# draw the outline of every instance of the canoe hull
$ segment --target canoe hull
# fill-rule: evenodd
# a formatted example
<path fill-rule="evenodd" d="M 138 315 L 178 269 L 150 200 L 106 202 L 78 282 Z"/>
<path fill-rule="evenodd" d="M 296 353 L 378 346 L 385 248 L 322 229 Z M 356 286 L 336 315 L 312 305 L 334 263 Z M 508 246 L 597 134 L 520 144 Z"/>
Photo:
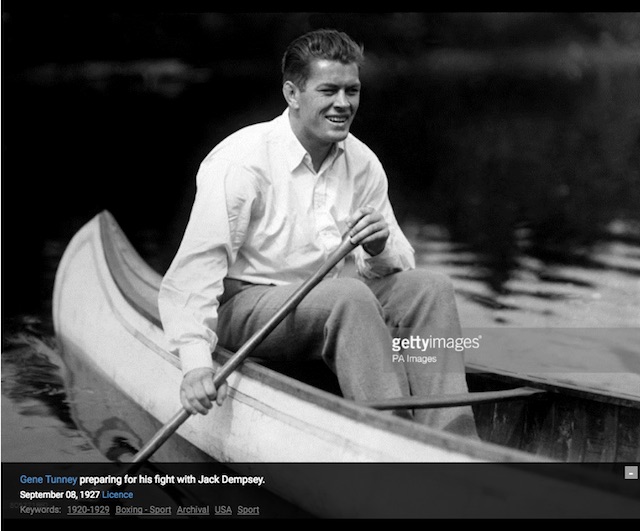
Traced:
<path fill-rule="evenodd" d="M 288 462 L 421 461 L 448 462 L 484 461 L 490 457 L 473 457 L 473 443 L 427 429 L 418 430 L 431 443 L 415 439 L 416 425 L 356 406 L 324 393 L 315 393 L 310 389 L 291 393 L 292 387 L 282 390 L 239 371 L 228 377 L 229 398 L 222 407 L 215 408 L 206 416 L 196 415 L 181 426 L 178 434 L 217 460 L 224 462 Z M 75 236 L 59 267 L 54 295 L 54 326 L 63 350 L 89 354 L 92 362 L 138 404 L 161 422 L 166 422 L 181 408 L 178 399 L 181 376 L 179 361 L 169 350 L 161 329 L 132 308 L 113 280 L 105 258 L 99 228 L 99 220 L 94 220 Z M 389 427 L 405 424 L 405 434 L 389 431 Z M 482 454 L 481 445 L 477 453 Z"/>
<path fill-rule="evenodd" d="M 209 414 L 193 416 L 180 426 L 176 434 L 195 449 L 195 454 L 232 467 L 239 466 L 268 475 L 268 489 L 314 515 L 335 517 L 371 515 L 373 507 L 391 503 L 393 498 L 385 487 L 386 479 L 374 473 L 366 483 L 358 482 L 356 488 L 341 475 L 318 483 L 317 478 L 294 472 L 295 468 L 273 468 L 273 464 L 366 463 L 419 463 L 498 464 L 547 462 L 546 458 L 484 441 L 469 440 L 457 435 L 443 433 L 392 415 L 361 406 L 281 374 L 248 360 L 228 378 L 229 394 L 223 405 L 212 409 Z M 171 353 L 153 310 L 160 278 L 136 253 L 108 212 L 102 212 L 86 224 L 72 239 L 59 265 L 54 288 L 53 313 L 56 334 L 64 355 L 90 365 L 160 424 L 166 423 L 180 408 L 178 396 L 182 376 L 179 359 Z M 483 489 L 481 478 L 460 482 L 459 470 L 447 469 L 439 478 L 411 475 L 412 489 L 462 496 L 487 509 L 510 498 L 515 506 L 532 501 L 530 492 L 522 497 L 507 485 Z M 213 354 L 223 363 L 228 353 L 220 350 Z M 403 507 L 410 498 L 396 499 L 397 507 Z M 602 493 L 589 490 L 586 495 Z M 124 274 L 127 279 L 115 281 Z"/>

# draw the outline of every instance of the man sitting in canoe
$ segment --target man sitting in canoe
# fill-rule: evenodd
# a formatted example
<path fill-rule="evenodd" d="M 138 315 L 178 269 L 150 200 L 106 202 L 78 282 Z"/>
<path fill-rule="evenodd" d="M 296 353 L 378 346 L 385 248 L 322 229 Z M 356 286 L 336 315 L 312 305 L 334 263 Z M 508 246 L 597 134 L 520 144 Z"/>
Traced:
<path fill-rule="evenodd" d="M 348 276 L 343 263 L 334 268 L 251 354 L 271 361 L 322 359 L 336 374 L 343 396 L 357 401 L 468 392 L 462 350 L 438 345 L 426 348 L 429 338 L 455 339 L 461 334 L 453 288 L 447 277 L 415 267 L 414 250 L 399 227 L 388 197 L 388 180 L 379 158 L 349 131 L 359 105 L 363 49 L 346 34 L 333 30 L 317 30 L 297 38 L 288 46 L 282 61 L 283 93 L 288 108 L 273 120 L 242 128 L 219 143 L 204 159 L 196 176 L 197 194 L 181 244 L 163 280 L 158 301 L 162 322 L 171 346 L 179 352 L 184 376 L 181 388 L 181 403 L 188 412 L 205 414 L 216 400 L 221 405 L 227 390 L 223 384 L 217 392 L 212 379 L 217 368 L 210 354 L 218 343 L 233 351 L 242 346 L 284 303 L 339 245 L 346 230 L 357 246 L 352 253 L 355 274 Z M 470 406 L 397 412 L 434 427 L 466 434 L 476 433 Z"/>

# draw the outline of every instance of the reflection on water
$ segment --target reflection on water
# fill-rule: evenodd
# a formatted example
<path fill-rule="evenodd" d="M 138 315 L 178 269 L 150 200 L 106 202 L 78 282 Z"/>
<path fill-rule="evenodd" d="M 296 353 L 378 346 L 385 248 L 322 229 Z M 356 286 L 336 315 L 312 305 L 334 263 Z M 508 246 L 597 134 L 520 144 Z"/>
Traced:
<path fill-rule="evenodd" d="M 640 328 L 640 239 L 638 233 L 624 241 L 614 237 L 607 241 L 601 241 L 588 252 L 581 252 L 574 260 L 570 249 L 562 262 L 544 261 L 535 256 L 524 246 L 513 254 L 510 269 L 498 288 L 491 279 L 496 272 L 487 263 L 487 254 L 476 252 L 468 245 L 453 241 L 448 231 L 434 226 L 407 227 L 416 248 L 418 266 L 448 274 L 454 283 L 463 330 L 469 335 L 484 331 L 486 339 L 497 334 L 502 340 L 500 347 L 466 351 L 466 359 L 471 364 L 541 377 L 565 384 L 582 386 L 618 396 L 640 397 L 640 344 L 637 339 Z M 531 333 L 518 338 L 518 330 Z"/>
<path fill-rule="evenodd" d="M 105 456 L 95 448 L 85 433 L 79 430 L 68 401 L 69 391 L 67 383 L 68 368 L 64 364 L 46 320 L 33 317 L 24 317 L 4 327 L 2 346 L 2 460 L 6 462 L 62 462 L 105 461 Z"/>
<path fill-rule="evenodd" d="M 161 426 L 149 417 L 91 366 L 68 353 L 61 353 L 48 323 L 32 317 L 24 317 L 14 322 L 14 332 L 6 334 L 3 340 L 2 365 L 2 445 L 4 461 L 83 462 L 128 461 Z M 176 437 L 158 450 L 157 456 L 167 461 L 209 461 L 208 457 Z"/>
<path fill-rule="evenodd" d="M 453 241 L 448 231 L 442 227 L 430 225 L 409 225 L 406 229 L 416 248 L 418 265 L 448 274 L 454 282 L 467 326 L 509 325 L 515 327 L 592 327 L 609 328 L 640 327 L 640 230 L 635 230 L 627 240 L 612 237 L 600 241 L 587 251 L 565 250 L 560 261 L 543 260 L 524 245 L 512 253 L 510 269 L 501 272 L 494 266 L 491 256 L 475 250 L 470 245 Z M 504 279 L 497 285 L 494 280 L 497 274 Z"/>

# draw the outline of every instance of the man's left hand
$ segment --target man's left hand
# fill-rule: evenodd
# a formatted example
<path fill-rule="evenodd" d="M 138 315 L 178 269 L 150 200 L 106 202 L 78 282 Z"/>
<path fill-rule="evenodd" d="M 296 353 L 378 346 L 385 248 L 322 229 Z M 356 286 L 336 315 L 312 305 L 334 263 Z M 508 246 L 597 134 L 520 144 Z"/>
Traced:
<path fill-rule="evenodd" d="M 362 245 L 365 251 L 372 256 L 377 255 L 383 251 L 390 234 L 389 228 L 387 223 L 383 216 L 372 207 L 366 206 L 358 209 L 348 218 L 347 222 L 350 232 L 351 242 L 356 245 Z"/>

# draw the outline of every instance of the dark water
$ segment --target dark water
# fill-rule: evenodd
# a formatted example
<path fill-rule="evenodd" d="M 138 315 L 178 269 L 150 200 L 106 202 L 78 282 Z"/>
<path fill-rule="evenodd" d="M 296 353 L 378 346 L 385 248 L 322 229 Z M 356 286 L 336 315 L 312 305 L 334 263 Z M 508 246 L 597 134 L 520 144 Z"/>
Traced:
<path fill-rule="evenodd" d="M 455 282 L 463 322 L 471 326 L 640 327 L 640 55 L 614 50 L 607 55 L 582 49 L 585 58 L 579 71 L 555 66 L 577 54 L 560 46 L 544 53 L 540 72 L 531 58 L 521 58 L 521 68 L 469 70 L 458 55 L 430 55 L 419 70 L 381 67 L 366 78 L 361 109 L 352 131 L 377 151 L 390 177 L 390 192 L 400 220 L 417 249 L 419 266 L 447 272 Z M 283 110 L 276 59 L 271 64 L 225 63 L 202 66 L 172 59 L 127 62 L 97 61 L 65 65 L 52 62 L 10 71 L 3 78 L 2 462 L 95 462 L 119 460 L 139 447 L 158 427 L 89 371 L 68 364 L 57 348 L 51 325 L 51 293 L 58 260 L 71 236 L 102 208 L 110 210 L 143 257 L 160 273 L 166 269 L 177 247 L 193 196 L 193 180 L 199 163 L 213 145 L 238 127 L 275 116 Z M 194 450 L 174 441 L 161 450 L 167 460 L 189 460 Z"/>

